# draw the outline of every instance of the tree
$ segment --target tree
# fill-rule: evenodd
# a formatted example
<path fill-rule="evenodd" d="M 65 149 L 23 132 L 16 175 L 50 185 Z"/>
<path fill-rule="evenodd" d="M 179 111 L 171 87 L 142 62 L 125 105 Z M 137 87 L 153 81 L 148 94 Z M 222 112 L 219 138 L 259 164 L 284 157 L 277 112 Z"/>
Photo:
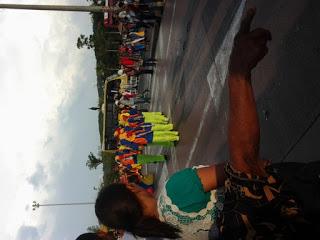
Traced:
<path fill-rule="evenodd" d="M 82 34 L 81 33 L 77 40 L 77 48 L 79 49 L 85 46 L 88 48 L 86 49 L 90 49 L 95 47 L 94 40 L 94 39 L 93 35 L 89 35 L 89 37 Z"/>
<path fill-rule="evenodd" d="M 103 183 L 104 185 L 108 185 L 112 183 L 117 182 L 119 178 L 119 172 L 116 170 L 117 164 L 115 160 L 115 151 L 109 150 L 107 151 L 103 151 L 101 154 L 103 161 L 103 170 L 104 174 L 103 179 Z"/>
<path fill-rule="evenodd" d="M 102 163 L 103 163 L 102 159 L 100 157 L 100 159 L 95 156 L 91 151 L 89 155 L 88 154 L 88 159 L 86 163 L 86 165 L 90 170 L 95 169 Z"/>
<path fill-rule="evenodd" d="M 91 107 L 88 109 L 93 110 L 100 110 L 100 107 Z"/>
<path fill-rule="evenodd" d="M 98 225 L 95 225 L 87 227 L 87 230 L 88 232 L 97 233 L 99 232 L 100 228 Z"/>

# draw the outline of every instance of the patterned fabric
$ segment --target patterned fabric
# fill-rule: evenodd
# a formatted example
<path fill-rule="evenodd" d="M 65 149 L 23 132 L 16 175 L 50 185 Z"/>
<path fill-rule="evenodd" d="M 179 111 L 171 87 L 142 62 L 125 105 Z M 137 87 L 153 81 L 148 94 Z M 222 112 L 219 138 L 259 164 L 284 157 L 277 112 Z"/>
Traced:
<path fill-rule="evenodd" d="M 277 178 L 275 173 L 272 168 L 268 168 L 268 177 L 261 177 L 252 175 L 237 171 L 227 164 L 225 168 L 227 179 L 225 182 L 225 199 L 223 211 L 219 220 L 218 224 L 221 234 L 222 239 L 285 239 L 295 239 L 294 234 L 296 231 L 293 219 L 296 219 L 300 214 L 300 210 L 296 202 L 293 197 L 287 194 L 281 194 L 282 182 Z"/>
<path fill-rule="evenodd" d="M 205 208 L 204 208 L 197 212 L 185 212 L 180 210 L 170 199 L 167 194 L 166 188 L 163 188 L 159 195 L 158 200 L 158 208 L 159 216 L 160 220 L 171 224 L 177 227 L 182 230 L 181 238 L 187 240 L 196 239 L 200 239 L 200 236 L 208 237 L 208 231 L 217 218 L 222 209 L 223 205 L 223 191 L 219 190 L 214 190 L 210 192 L 210 198 Z"/>

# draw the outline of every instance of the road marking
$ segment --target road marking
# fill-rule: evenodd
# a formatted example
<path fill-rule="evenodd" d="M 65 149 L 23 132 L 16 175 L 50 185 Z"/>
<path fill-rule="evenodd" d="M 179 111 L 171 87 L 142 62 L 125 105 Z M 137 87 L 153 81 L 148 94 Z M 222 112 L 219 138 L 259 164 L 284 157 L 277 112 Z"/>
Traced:
<path fill-rule="evenodd" d="M 192 145 L 191 148 L 188 159 L 187 159 L 185 167 L 190 167 L 190 164 L 192 160 L 193 156 L 194 153 L 197 146 L 197 145 L 204 123 L 205 120 L 208 112 L 208 110 L 212 100 L 211 96 L 209 95 L 207 100 L 202 114 L 200 123 Z"/>
<path fill-rule="evenodd" d="M 173 167 L 173 171 L 175 172 L 178 170 L 177 166 L 177 162 L 176 149 L 175 147 L 171 147 L 171 154 L 170 152 L 171 159 L 170 159 L 172 162 Z"/>
<path fill-rule="evenodd" d="M 229 57 L 232 49 L 234 36 L 238 30 L 240 24 L 241 18 L 246 1 L 242 1 L 236 13 L 232 22 L 229 30 L 226 35 L 222 44 L 220 47 L 207 75 L 207 80 L 210 92 L 207 100 L 202 114 L 200 123 L 192 145 L 190 151 L 189 156 L 186 162 L 186 167 L 190 167 L 190 164 L 193 158 L 194 153 L 198 143 L 199 139 L 208 111 L 211 102 L 212 100 L 217 111 L 220 105 L 221 96 L 227 74 L 228 65 L 229 61 Z"/>
<path fill-rule="evenodd" d="M 163 38 L 164 40 L 163 33 L 163 27 L 160 27 L 158 39 L 156 54 L 156 59 L 163 59 Z"/>
<path fill-rule="evenodd" d="M 217 69 L 215 62 L 214 61 L 210 68 L 209 72 L 207 76 L 207 82 L 209 87 L 210 95 L 213 101 L 215 108 L 215 110 L 217 110 L 220 103 L 222 88 L 224 84 L 224 82 L 221 78 Z"/>
<path fill-rule="evenodd" d="M 176 4 L 176 0 L 174 2 L 173 8 L 173 12 L 172 14 L 170 27 L 168 41 L 167 49 L 166 54 L 166 59 L 168 58 L 169 50 L 170 48 L 168 47 L 170 47 L 171 39 L 173 25 L 174 21 L 173 21 L 175 14 Z"/>
<path fill-rule="evenodd" d="M 233 40 L 239 28 L 242 16 L 246 1 L 242 1 L 235 14 L 229 29 L 216 55 L 213 63 L 211 67 L 207 76 L 207 80 L 210 90 L 210 94 L 213 99 L 216 111 L 219 111 L 220 104 L 222 91 L 224 86 L 228 71 L 229 59 L 233 45 Z"/>
<path fill-rule="evenodd" d="M 167 165 L 168 164 L 164 163 L 162 169 L 160 177 L 158 182 L 157 189 L 157 190 L 161 190 L 160 191 L 156 191 L 156 197 L 157 199 L 158 195 L 164 187 L 166 181 L 168 177 L 168 170 Z"/>

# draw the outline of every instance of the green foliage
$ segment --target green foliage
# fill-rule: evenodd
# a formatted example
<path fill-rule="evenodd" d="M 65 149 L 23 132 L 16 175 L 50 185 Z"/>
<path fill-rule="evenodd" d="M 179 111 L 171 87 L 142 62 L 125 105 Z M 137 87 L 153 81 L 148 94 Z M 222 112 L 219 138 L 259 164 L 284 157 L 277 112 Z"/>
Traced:
<path fill-rule="evenodd" d="M 87 227 L 87 231 L 89 232 L 96 233 L 98 232 L 100 227 L 98 225 L 95 225 Z"/>
<path fill-rule="evenodd" d="M 95 156 L 91 151 L 89 155 L 88 154 L 88 159 L 86 163 L 86 165 L 90 170 L 95 169 L 101 164 L 103 164 L 103 170 L 104 174 L 103 177 L 103 181 L 98 188 L 99 189 L 105 185 L 108 185 L 118 180 L 119 178 L 118 172 L 116 169 L 117 163 L 116 165 L 115 158 L 115 154 L 114 152 L 110 152 L 102 151 L 103 152 L 99 152 L 99 158 Z"/>
<path fill-rule="evenodd" d="M 91 151 L 88 156 L 88 161 L 87 159 L 86 165 L 90 170 L 95 169 L 102 163 L 103 163 L 102 159 L 100 157 L 100 159 L 95 156 Z"/>
<path fill-rule="evenodd" d="M 98 115 L 98 124 L 99 126 L 100 140 L 101 145 L 103 141 L 103 113 L 100 111 Z"/>
<path fill-rule="evenodd" d="M 91 13 L 92 20 L 93 26 L 93 34 L 88 36 L 82 34 L 78 37 L 77 42 L 77 48 L 82 48 L 93 49 L 95 53 L 96 59 L 96 63 L 97 85 L 99 97 L 103 99 L 103 93 L 104 81 L 106 77 L 114 73 L 114 69 L 119 69 L 119 58 L 117 50 L 119 46 L 119 42 L 121 41 L 121 35 L 117 33 L 117 29 L 106 29 L 103 24 L 104 20 L 104 13 Z M 105 5 L 105 0 L 87 0 L 90 5 Z"/>
<path fill-rule="evenodd" d="M 104 175 L 103 178 L 103 183 L 104 185 L 108 185 L 117 181 L 118 181 L 119 177 L 118 172 L 116 169 L 117 163 L 116 165 L 115 158 L 115 153 L 107 152 L 102 152 L 103 166 Z"/>
<path fill-rule="evenodd" d="M 96 13 L 92 14 L 93 26 L 93 35 L 92 39 L 94 47 L 92 49 L 94 50 L 96 58 L 96 65 L 97 87 L 99 99 L 99 106 L 101 107 L 104 97 L 104 82 L 106 78 L 114 73 L 115 69 L 119 69 L 119 57 L 118 52 L 110 51 L 118 49 L 118 44 L 115 43 L 121 40 L 121 34 L 116 34 L 114 29 L 108 29 L 104 28 L 103 23 L 103 14 Z M 99 127 L 100 137 L 102 140 L 103 118 L 102 114 L 99 114 Z M 83 41 L 79 44 L 81 45 Z"/>
<path fill-rule="evenodd" d="M 86 36 L 82 34 L 78 37 L 76 45 L 78 49 L 85 48 L 94 50 L 96 59 L 97 91 L 98 89 L 99 103 L 98 107 L 102 107 L 104 96 L 104 82 L 107 76 L 112 75 L 115 70 L 119 68 L 119 56 L 117 51 L 113 51 L 118 49 L 121 39 L 121 35 L 115 33 L 116 29 L 106 29 L 103 24 L 104 20 L 104 13 L 90 13 L 93 25 L 93 34 Z M 104 174 L 103 181 L 99 187 L 117 181 L 119 177 L 117 171 L 115 170 L 116 164 L 114 158 L 114 154 L 104 152 L 99 155 L 102 155 L 97 157 L 92 153 L 90 151 L 86 165 L 90 169 L 96 169 L 102 162 Z M 103 132 L 103 115 L 100 110 L 98 118 L 99 124 L 100 140 L 102 140 Z M 86 0 L 91 5 L 105 5 L 105 0 Z"/>
<path fill-rule="evenodd" d="M 93 35 L 89 35 L 88 37 L 82 34 L 78 37 L 77 42 L 77 47 L 78 49 L 82 48 L 86 46 L 88 50 L 89 49 L 90 49 L 94 47 L 94 37 Z"/>

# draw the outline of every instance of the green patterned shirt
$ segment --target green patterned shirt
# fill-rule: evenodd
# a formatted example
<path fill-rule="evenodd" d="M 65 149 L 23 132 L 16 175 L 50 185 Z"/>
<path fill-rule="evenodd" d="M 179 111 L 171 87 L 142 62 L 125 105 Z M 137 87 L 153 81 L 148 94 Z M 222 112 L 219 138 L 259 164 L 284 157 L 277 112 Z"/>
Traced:
<path fill-rule="evenodd" d="M 181 229 L 183 239 L 199 239 L 201 235 L 207 235 L 210 228 L 217 218 L 219 213 L 222 209 L 223 205 L 223 192 L 219 190 L 214 190 L 209 192 L 205 192 L 201 182 L 194 168 L 188 168 L 178 172 L 171 176 L 160 193 L 158 199 L 158 209 L 160 220 L 167 222 Z"/>

